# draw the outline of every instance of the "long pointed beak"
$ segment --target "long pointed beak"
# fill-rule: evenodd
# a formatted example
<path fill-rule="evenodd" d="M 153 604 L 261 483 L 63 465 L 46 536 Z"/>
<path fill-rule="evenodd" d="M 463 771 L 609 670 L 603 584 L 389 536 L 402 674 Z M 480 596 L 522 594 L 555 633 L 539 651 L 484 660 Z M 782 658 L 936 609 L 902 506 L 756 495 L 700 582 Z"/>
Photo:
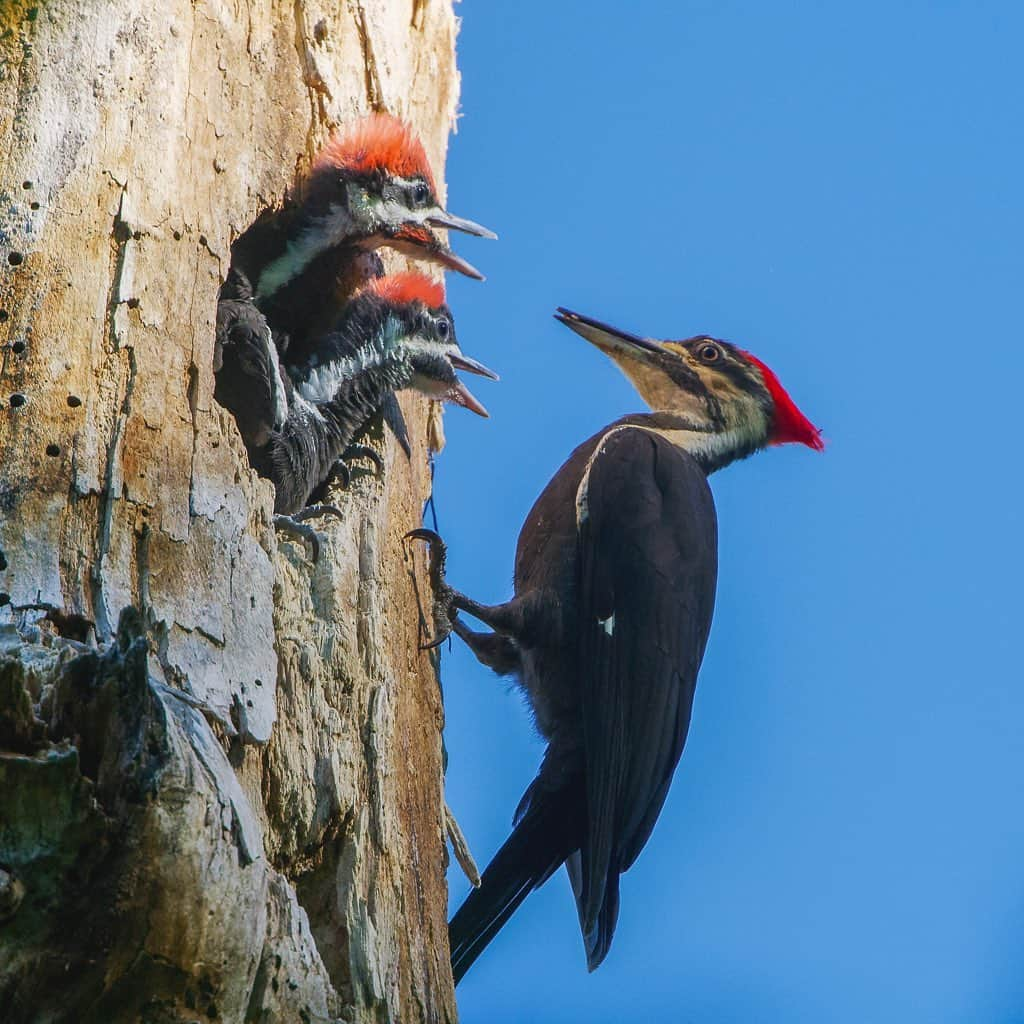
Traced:
<path fill-rule="evenodd" d="M 485 279 L 483 274 L 467 261 L 452 251 L 434 232 L 424 225 L 407 223 L 399 226 L 391 238 L 376 244 L 388 244 L 402 253 L 415 259 L 425 259 L 480 281 Z"/>
<path fill-rule="evenodd" d="M 609 354 L 615 355 L 622 354 L 642 359 L 649 360 L 652 355 L 663 356 L 668 354 L 661 344 L 654 340 L 626 332 L 600 321 L 559 306 L 554 317 L 585 339 Z"/>
<path fill-rule="evenodd" d="M 482 376 L 493 381 L 499 381 L 499 375 L 479 362 L 459 352 L 448 356 L 454 368 Z"/>
<path fill-rule="evenodd" d="M 492 231 L 473 221 L 455 216 L 444 210 L 439 210 L 427 217 L 427 221 L 431 226 L 461 231 L 479 237 L 491 239 L 497 239 L 497 235 Z"/>
<path fill-rule="evenodd" d="M 489 418 L 489 414 L 486 409 L 472 394 L 460 380 L 456 380 L 455 384 L 451 387 L 444 397 L 449 401 L 461 406 L 484 418 Z"/>
<path fill-rule="evenodd" d="M 429 252 L 431 257 L 446 268 L 459 272 L 470 278 L 481 281 L 485 280 L 484 275 L 471 264 L 446 246 L 439 243 Z"/>

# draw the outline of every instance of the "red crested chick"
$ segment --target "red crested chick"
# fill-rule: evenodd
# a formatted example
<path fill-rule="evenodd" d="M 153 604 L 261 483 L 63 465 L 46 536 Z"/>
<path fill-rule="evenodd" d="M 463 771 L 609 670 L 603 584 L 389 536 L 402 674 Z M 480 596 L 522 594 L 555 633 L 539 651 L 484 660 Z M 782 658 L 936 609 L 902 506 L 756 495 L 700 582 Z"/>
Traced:
<path fill-rule="evenodd" d="M 328 253 L 355 248 L 366 252 L 390 245 L 409 256 L 425 259 L 479 279 L 481 275 L 434 234 L 436 228 L 454 229 L 483 237 L 496 237 L 486 228 L 445 211 L 438 198 L 435 179 L 422 144 L 407 124 L 389 114 L 377 113 L 360 120 L 349 131 L 331 139 L 321 150 L 298 194 L 298 201 L 288 218 L 283 237 L 276 238 L 277 253 L 264 261 L 259 271 L 247 271 L 260 303 L 269 302 Z"/>

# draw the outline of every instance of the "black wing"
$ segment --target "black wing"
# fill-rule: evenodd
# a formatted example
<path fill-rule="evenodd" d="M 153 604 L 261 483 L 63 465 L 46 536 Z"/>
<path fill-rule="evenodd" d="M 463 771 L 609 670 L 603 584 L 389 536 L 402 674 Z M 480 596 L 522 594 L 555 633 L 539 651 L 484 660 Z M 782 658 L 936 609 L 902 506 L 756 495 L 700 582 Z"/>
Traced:
<path fill-rule="evenodd" d="M 288 398 L 289 382 L 281 369 L 275 340 L 265 319 L 250 297 L 221 297 L 218 303 L 215 355 L 215 398 L 233 413 L 244 441 L 250 449 L 265 445 L 273 432 L 281 429 L 288 414 Z"/>
<path fill-rule="evenodd" d="M 588 822 L 584 845 L 569 866 L 591 969 L 601 962 L 610 944 L 618 907 L 618 875 L 633 863 L 653 829 L 685 742 L 696 680 L 711 623 L 717 574 L 717 528 L 715 510 L 705 475 L 694 459 L 657 434 L 634 426 L 612 430 L 600 443 L 580 484 L 577 501 L 579 566 L 578 677 L 583 718 Z"/>

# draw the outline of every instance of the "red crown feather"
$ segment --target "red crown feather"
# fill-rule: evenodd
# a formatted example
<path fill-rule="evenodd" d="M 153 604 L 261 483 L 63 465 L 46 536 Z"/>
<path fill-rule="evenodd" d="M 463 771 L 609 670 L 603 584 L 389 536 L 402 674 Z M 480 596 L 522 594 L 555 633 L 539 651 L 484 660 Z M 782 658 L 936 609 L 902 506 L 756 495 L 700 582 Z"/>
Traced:
<path fill-rule="evenodd" d="M 443 306 L 446 301 L 444 286 L 423 274 L 413 271 L 406 271 L 375 279 L 365 287 L 365 291 L 374 294 L 392 304 L 408 304 L 418 301 L 433 309 Z"/>
<path fill-rule="evenodd" d="M 314 163 L 314 171 L 325 167 L 337 167 L 360 173 L 382 170 L 392 175 L 407 178 L 417 176 L 423 176 L 436 195 L 436 187 L 424 147 L 409 125 L 388 113 L 375 113 L 365 117 L 355 124 L 346 134 L 333 137 L 319 153 Z"/>
<path fill-rule="evenodd" d="M 775 414 L 773 430 L 770 439 L 770 444 L 801 443 L 815 450 L 822 451 L 825 446 L 819 428 L 815 427 L 798 408 L 773 371 L 756 357 L 747 352 L 743 352 L 747 359 L 759 369 L 766 387 L 773 401 Z"/>

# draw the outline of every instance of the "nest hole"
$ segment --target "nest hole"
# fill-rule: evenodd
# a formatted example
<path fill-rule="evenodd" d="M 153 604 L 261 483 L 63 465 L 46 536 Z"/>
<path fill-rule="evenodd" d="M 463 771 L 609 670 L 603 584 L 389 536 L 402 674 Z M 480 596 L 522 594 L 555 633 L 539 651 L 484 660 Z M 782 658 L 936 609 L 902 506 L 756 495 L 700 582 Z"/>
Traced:
<path fill-rule="evenodd" d="M 8 254 L 8 263 L 13 266 L 18 266 L 23 262 L 24 258 L 23 254 L 17 251 L 13 251 Z"/>
<path fill-rule="evenodd" d="M 18 393 L 14 393 L 10 396 L 9 403 L 12 408 L 18 408 L 24 406 L 27 400 L 24 394 Z"/>
<path fill-rule="evenodd" d="M 57 457 L 62 453 L 59 445 L 55 443 L 49 443 L 45 450 L 47 456 L 52 457 Z"/>

